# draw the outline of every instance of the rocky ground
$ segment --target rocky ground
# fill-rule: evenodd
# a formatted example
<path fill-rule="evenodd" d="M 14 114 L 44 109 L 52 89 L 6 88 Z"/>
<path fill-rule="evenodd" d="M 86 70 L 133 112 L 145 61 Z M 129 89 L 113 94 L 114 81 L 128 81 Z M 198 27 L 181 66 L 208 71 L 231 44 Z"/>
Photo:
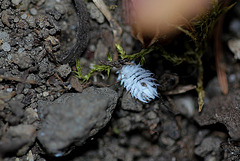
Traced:
<path fill-rule="evenodd" d="M 240 160 L 240 145 L 238 141 L 240 137 L 240 83 L 239 67 L 240 29 L 240 5 L 238 4 L 227 14 L 224 23 L 223 43 L 224 51 L 224 60 L 229 86 L 229 94 L 222 95 L 216 74 L 215 67 L 212 40 L 210 40 L 207 51 L 203 58 L 204 68 L 204 84 L 206 93 L 205 104 L 202 112 L 198 114 L 197 95 L 196 90 L 191 90 L 182 94 L 170 94 L 162 91 L 162 97 L 145 105 L 132 98 L 116 81 L 116 71 L 112 70 L 109 77 L 105 74 L 94 75 L 91 83 L 83 85 L 74 75 L 76 68 L 73 60 L 66 64 L 60 64 L 67 60 L 73 48 L 85 52 L 81 53 L 80 63 L 83 67 L 83 74 L 90 70 L 92 64 L 107 59 L 107 54 L 115 52 L 113 31 L 105 17 L 91 1 L 86 2 L 87 15 L 78 15 L 73 1 L 69 0 L 0 0 L 0 136 L 0 160 L 7 161 L 23 161 L 27 160 L 46 161 L 56 160 L 81 161 L 166 161 L 170 160 L 187 161 L 195 161 Z M 160 79 L 164 75 L 174 81 L 162 82 L 162 88 L 168 92 L 170 85 L 185 85 L 196 84 L 197 76 L 195 67 L 188 64 L 174 66 L 170 63 L 162 60 L 157 52 L 146 56 L 146 62 L 143 67 L 149 69 Z M 103 0 L 123 30 L 120 40 L 126 53 L 133 53 L 141 50 L 141 44 L 131 37 L 130 27 L 125 24 L 122 15 L 121 1 L 115 0 Z M 79 16 L 81 22 L 85 21 L 85 16 L 89 17 L 89 24 L 82 23 L 78 26 Z M 90 34 L 78 38 L 88 32 Z"/>

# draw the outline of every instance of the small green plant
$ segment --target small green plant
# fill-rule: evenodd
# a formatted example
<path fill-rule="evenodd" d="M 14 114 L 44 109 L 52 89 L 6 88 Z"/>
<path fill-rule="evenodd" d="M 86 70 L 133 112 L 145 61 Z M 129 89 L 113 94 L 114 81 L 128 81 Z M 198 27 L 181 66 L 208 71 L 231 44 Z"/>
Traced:
<path fill-rule="evenodd" d="M 92 76 L 97 72 L 107 72 L 108 77 L 112 68 L 111 66 L 104 65 L 100 65 L 94 64 L 93 67 L 88 74 L 84 75 L 82 73 L 82 68 L 80 64 L 80 62 L 78 59 L 76 62 L 76 68 L 77 70 L 75 72 L 75 76 L 79 79 L 83 81 L 81 82 L 87 82 L 90 78 Z"/>
<path fill-rule="evenodd" d="M 128 55 L 127 55 L 123 49 L 119 44 L 115 44 L 116 47 L 122 60 L 127 59 L 127 60 L 132 61 L 138 58 L 140 58 L 140 63 L 143 64 L 144 64 L 145 60 L 145 57 L 144 56 L 152 52 L 153 51 L 158 49 L 160 47 L 155 46 L 152 46 L 146 49 L 143 49 L 139 52 L 134 54 Z"/>

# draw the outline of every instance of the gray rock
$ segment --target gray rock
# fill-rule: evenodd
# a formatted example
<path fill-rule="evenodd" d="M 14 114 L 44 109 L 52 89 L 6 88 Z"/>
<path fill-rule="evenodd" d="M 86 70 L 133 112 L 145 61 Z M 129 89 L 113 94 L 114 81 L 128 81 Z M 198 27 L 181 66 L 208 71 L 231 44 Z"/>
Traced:
<path fill-rule="evenodd" d="M 70 64 L 66 64 L 62 65 L 57 68 L 57 72 L 59 73 L 62 78 L 66 78 L 71 72 L 72 71 L 70 66 L 68 65 Z"/>
<path fill-rule="evenodd" d="M 222 93 L 221 88 L 219 84 L 218 78 L 216 77 L 214 78 L 210 81 L 209 82 L 205 90 L 206 92 L 207 97 L 210 99 L 214 98 L 212 97 L 220 96 Z"/>
<path fill-rule="evenodd" d="M 203 157 L 204 157 L 208 154 L 212 152 L 216 152 L 214 153 L 220 152 L 220 145 L 222 141 L 220 141 L 222 140 L 218 138 L 213 136 L 208 136 L 210 137 L 206 137 L 199 146 L 195 148 L 195 151 L 194 151 L 196 155 Z"/>
<path fill-rule="evenodd" d="M 87 7 L 90 14 L 90 17 L 93 19 L 97 19 L 95 20 L 99 23 L 103 23 L 104 21 L 104 17 L 100 10 L 96 7 L 94 3 L 90 2 L 87 4 Z"/>
<path fill-rule="evenodd" d="M 95 88 L 91 87 L 84 90 L 83 93 L 69 93 L 63 95 L 53 102 L 38 101 L 38 104 L 40 113 L 40 117 L 42 120 L 42 127 L 38 133 L 38 139 L 47 152 L 56 156 L 61 156 L 72 150 L 70 146 L 75 145 L 79 146 L 83 144 L 88 138 L 94 135 L 101 129 L 106 125 L 111 118 L 111 114 L 115 107 L 117 102 L 117 93 L 109 88 Z"/>
<path fill-rule="evenodd" d="M 13 54 L 12 57 L 13 62 L 18 65 L 21 69 L 25 69 L 31 67 L 33 62 L 33 61 L 29 55 L 25 52 L 20 53 L 22 54 Z"/>
<path fill-rule="evenodd" d="M 200 114 L 194 116 L 194 118 L 200 126 L 212 125 L 218 123 L 225 125 L 231 138 L 235 140 L 239 140 L 240 138 L 240 109 L 239 105 L 240 97 L 240 91 L 239 89 L 231 92 L 230 91 L 228 95 L 221 96 L 217 96 L 215 97 L 205 106 Z"/>
<path fill-rule="evenodd" d="M 31 7 L 30 12 L 32 15 L 37 15 L 38 11 L 34 8 L 32 8 Z"/>
<path fill-rule="evenodd" d="M 163 126 L 164 130 L 163 130 L 165 135 L 169 137 L 174 140 L 176 140 L 180 138 L 181 136 L 180 130 L 176 122 L 174 121 L 168 121 L 164 123 Z"/>
<path fill-rule="evenodd" d="M 11 0 L 12 3 L 17 6 L 18 5 L 19 5 L 22 0 Z"/>
<path fill-rule="evenodd" d="M 23 19 L 25 19 L 29 16 L 25 13 L 21 15 L 22 20 Z"/>
<path fill-rule="evenodd" d="M 9 21 L 9 15 L 7 11 L 5 10 L 4 9 L 1 13 L 1 19 L 2 23 L 9 27 L 11 26 L 10 22 Z"/>
<path fill-rule="evenodd" d="M 18 150 L 17 155 L 19 156 L 25 154 L 28 150 L 30 146 L 34 143 L 36 136 L 36 128 L 34 126 L 30 125 L 20 125 L 16 126 L 11 126 L 8 130 L 6 134 L 8 140 L 14 140 L 14 142 L 23 142 L 26 144 Z M 14 143 L 13 144 L 14 146 Z"/>
<path fill-rule="evenodd" d="M 56 67 L 53 63 L 49 62 L 47 58 L 46 58 L 42 59 L 42 60 L 39 65 L 39 71 L 40 69 L 39 73 L 39 77 L 43 79 L 44 78 L 46 78 L 50 76 L 55 73 L 55 69 Z"/>
<path fill-rule="evenodd" d="M 194 142 L 195 146 L 199 145 L 206 136 L 207 135 L 211 132 L 207 129 L 205 129 L 198 131 L 198 132 L 195 138 L 195 144 Z"/>
<path fill-rule="evenodd" d="M 29 26 L 29 27 L 34 28 L 36 27 L 36 22 L 34 21 L 36 21 L 35 17 L 34 17 L 30 15 L 31 16 L 28 16 L 26 20 Z"/>
<path fill-rule="evenodd" d="M 175 97 L 174 100 L 173 100 L 178 111 L 183 115 L 189 118 L 193 117 L 195 110 L 195 104 L 193 98 L 190 96 L 183 96 L 179 97 Z"/>
<path fill-rule="evenodd" d="M 23 117 L 24 111 L 24 104 L 21 103 L 21 99 L 12 99 L 8 102 L 9 108 L 9 109 L 11 112 L 11 114 L 7 117 L 5 118 L 5 122 L 6 121 L 11 125 L 15 125 L 19 124 L 19 123 Z"/>
<path fill-rule="evenodd" d="M 105 59 L 108 52 L 108 50 L 107 46 L 105 46 L 101 40 L 99 41 L 98 41 L 96 49 L 95 54 L 97 58 L 97 59 L 101 60 Z"/>
<path fill-rule="evenodd" d="M 9 40 L 9 34 L 6 32 L 4 32 L 0 31 L 0 40 L 3 42 L 9 42 L 10 38 Z"/>
<path fill-rule="evenodd" d="M 55 8 L 57 12 L 61 14 L 65 14 L 66 12 L 66 7 L 65 9 L 63 5 L 57 5 L 59 4 L 55 5 Z M 57 20 L 61 17 L 57 18 L 54 16 L 56 19 Z M 56 15 L 58 15 L 57 13 Z M 61 16 L 61 15 L 60 14 L 60 16 Z"/>
<path fill-rule="evenodd" d="M 19 54 L 20 54 L 26 49 L 24 48 L 19 48 L 17 52 Z"/>
<path fill-rule="evenodd" d="M 39 118 L 37 112 L 31 108 L 27 108 L 25 111 L 24 115 L 26 119 L 26 121 L 28 124 L 32 124 L 36 121 L 40 119 Z"/>
<path fill-rule="evenodd" d="M 133 98 L 132 97 L 130 93 L 128 92 L 124 92 L 121 104 L 122 109 L 127 110 L 134 111 L 138 111 L 138 112 L 142 111 L 143 107 L 143 104 L 135 99 Z"/>
<path fill-rule="evenodd" d="M 20 18 L 19 20 L 19 17 L 14 17 L 13 23 L 14 22 L 15 23 L 19 22 Z"/>
<path fill-rule="evenodd" d="M 22 0 L 21 5 L 20 3 L 19 9 L 25 11 L 28 9 L 30 2 L 30 0 Z"/>
<path fill-rule="evenodd" d="M 18 117 L 22 117 L 24 112 L 23 107 L 24 109 L 24 104 L 21 103 L 21 100 L 17 100 L 11 99 L 13 100 L 9 101 L 9 106 L 10 104 L 11 109 L 10 109 L 12 113 L 16 115 Z"/>
<path fill-rule="evenodd" d="M 9 52 L 10 50 L 11 52 L 11 47 L 9 43 L 5 42 L 6 43 L 3 43 L 1 47 L 3 51 Z"/>

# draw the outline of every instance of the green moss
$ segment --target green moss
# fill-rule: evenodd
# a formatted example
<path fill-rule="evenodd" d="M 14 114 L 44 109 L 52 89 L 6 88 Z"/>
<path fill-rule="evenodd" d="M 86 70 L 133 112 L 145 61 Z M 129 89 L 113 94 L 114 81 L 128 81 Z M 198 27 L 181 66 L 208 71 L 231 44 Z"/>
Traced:
<path fill-rule="evenodd" d="M 130 61 L 132 61 L 138 58 L 140 58 L 140 62 L 142 65 L 145 61 L 145 57 L 143 57 L 147 54 L 151 53 L 152 51 L 157 50 L 160 48 L 156 46 L 152 46 L 146 49 L 143 49 L 139 52 L 134 54 L 128 55 L 127 55 L 123 49 L 119 44 L 115 44 L 116 47 L 118 52 L 119 52 L 119 55 L 122 60 L 126 59 Z"/>
<path fill-rule="evenodd" d="M 187 30 L 180 26 L 177 26 L 177 30 L 178 29 L 187 35 L 190 39 L 189 41 L 186 41 L 184 54 L 179 56 L 174 54 L 170 54 L 165 51 L 165 50 L 161 48 L 162 56 L 166 59 L 172 62 L 176 65 L 183 63 L 181 62 L 186 62 L 190 64 L 196 65 L 198 69 L 198 78 L 197 87 L 198 97 L 199 111 L 201 111 L 204 104 L 203 97 L 204 99 L 205 94 L 203 86 L 203 77 L 204 73 L 202 63 L 202 59 L 203 54 L 206 49 L 210 33 L 212 32 L 220 16 L 224 14 L 229 10 L 235 5 L 235 3 L 227 7 L 223 8 L 222 9 L 222 5 L 215 1 L 212 1 L 212 8 L 210 11 L 195 18 L 190 21 L 193 30 Z"/>
<path fill-rule="evenodd" d="M 75 76 L 79 79 L 83 81 L 81 82 L 87 82 L 90 78 L 91 77 L 96 73 L 101 72 L 107 72 L 108 77 L 112 68 L 111 66 L 104 65 L 100 65 L 94 64 L 93 67 L 88 74 L 84 75 L 82 73 L 82 68 L 78 59 L 76 62 L 76 67 L 77 71 L 75 71 Z"/>

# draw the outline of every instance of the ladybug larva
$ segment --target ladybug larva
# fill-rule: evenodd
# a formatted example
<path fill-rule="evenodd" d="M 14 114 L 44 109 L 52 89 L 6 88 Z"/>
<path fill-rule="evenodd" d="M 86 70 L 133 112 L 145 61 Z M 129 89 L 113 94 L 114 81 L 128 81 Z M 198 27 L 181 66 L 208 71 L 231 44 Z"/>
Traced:
<path fill-rule="evenodd" d="M 152 73 L 148 70 L 143 69 L 139 64 L 137 65 L 123 65 L 121 69 L 122 70 L 117 71 L 117 74 L 119 74 L 117 80 L 120 81 L 120 84 L 125 86 L 124 87 L 132 96 L 132 97 L 137 99 L 145 103 L 147 103 L 152 100 L 158 97 L 157 86 L 159 85 L 156 83 L 156 79 L 152 77 L 153 73 Z"/>

